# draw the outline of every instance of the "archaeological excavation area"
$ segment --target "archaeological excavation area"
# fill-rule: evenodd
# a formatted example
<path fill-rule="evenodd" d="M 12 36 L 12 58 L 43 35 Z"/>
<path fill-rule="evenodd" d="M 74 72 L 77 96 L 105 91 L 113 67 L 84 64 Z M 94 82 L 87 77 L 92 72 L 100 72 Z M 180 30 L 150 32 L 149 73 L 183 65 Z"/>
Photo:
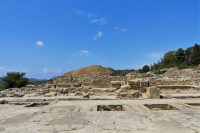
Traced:
<path fill-rule="evenodd" d="M 9 89 L 0 91 L 0 133 L 200 133 L 200 70 L 186 69 L 181 70 L 169 69 L 166 73 L 158 75 L 151 73 L 138 73 L 136 72 L 130 73 L 125 76 L 110 76 L 109 71 L 105 71 L 105 68 L 97 66 L 94 66 L 69 73 L 54 79 L 52 83 L 37 85 L 27 85 L 26 87 Z M 88 73 L 92 70 L 93 73 Z M 95 75 L 93 74 L 96 71 Z"/>
<path fill-rule="evenodd" d="M 198 133 L 200 130 L 200 99 L 166 99 L 160 100 L 156 99 L 146 100 L 119 100 L 115 99 L 109 100 L 109 97 L 103 97 L 102 100 L 98 96 L 98 100 L 87 100 L 87 101 L 77 97 L 73 100 L 69 100 L 59 97 L 61 98 L 36 98 L 32 99 L 28 98 L 12 99 L 1 100 L 0 111 L 0 132 L 4 133 L 66 133 L 136 133 Z"/>

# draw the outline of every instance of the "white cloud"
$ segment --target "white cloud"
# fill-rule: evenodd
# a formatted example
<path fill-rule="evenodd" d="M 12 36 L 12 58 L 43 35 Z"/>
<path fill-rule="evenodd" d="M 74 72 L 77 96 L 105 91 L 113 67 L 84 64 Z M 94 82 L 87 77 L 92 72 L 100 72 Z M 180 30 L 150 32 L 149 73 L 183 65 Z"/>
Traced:
<path fill-rule="evenodd" d="M 37 41 L 36 42 L 36 46 L 39 47 L 44 47 L 45 43 L 43 41 L 39 40 Z"/>
<path fill-rule="evenodd" d="M 120 34 L 126 32 L 128 30 L 125 28 L 121 28 L 117 26 L 115 26 L 114 29 L 114 35 Z"/>
<path fill-rule="evenodd" d="M 102 37 L 104 36 L 102 35 L 104 35 L 102 31 L 97 31 L 93 39 L 94 40 L 96 40 Z"/>
<path fill-rule="evenodd" d="M 72 53 L 73 59 L 69 61 L 71 63 L 75 60 L 79 60 L 85 58 L 85 57 L 89 57 L 93 54 L 89 51 L 87 50 L 82 50 L 78 51 L 73 54 Z"/>
<path fill-rule="evenodd" d="M 89 56 L 90 54 L 90 52 L 86 50 L 83 50 L 79 52 L 79 56 Z"/>
<path fill-rule="evenodd" d="M 108 22 L 107 21 L 105 17 L 95 17 L 91 19 L 90 22 L 90 23 L 101 24 L 99 25 L 104 25 Z"/>
<path fill-rule="evenodd" d="M 101 17 L 101 16 L 90 13 L 88 13 L 79 9 L 74 8 L 73 11 L 77 14 L 88 19 L 90 23 L 98 24 L 99 25 L 103 25 L 107 24 L 107 19 L 105 17 Z"/>

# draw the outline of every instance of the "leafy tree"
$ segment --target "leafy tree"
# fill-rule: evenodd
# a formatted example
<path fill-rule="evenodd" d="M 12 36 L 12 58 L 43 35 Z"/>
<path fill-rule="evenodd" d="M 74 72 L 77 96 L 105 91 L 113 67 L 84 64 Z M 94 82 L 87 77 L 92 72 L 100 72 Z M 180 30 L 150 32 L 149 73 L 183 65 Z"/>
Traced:
<path fill-rule="evenodd" d="M 142 69 L 139 70 L 140 73 L 145 73 L 150 71 L 150 67 L 148 65 L 144 65 Z"/>
<path fill-rule="evenodd" d="M 187 68 L 192 66 L 196 66 L 200 64 L 200 45 L 196 44 L 192 47 L 190 47 L 185 50 L 181 48 L 175 51 L 171 51 L 167 52 L 164 56 L 159 62 L 154 64 L 151 68 L 152 71 L 157 70 L 164 69 L 162 68 L 178 67 L 178 69 L 182 69 Z"/>
<path fill-rule="evenodd" d="M 192 64 L 192 58 L 191 54 L 192 56 L 192 51 L 193 47 L 186 49 L 185 52 L 186 64 L 189 66 L 193 65 Z"/>
<path fill-rule="evenodd" d="M 183 64 L 185 61 L 185 51 L 181 48 L 179 48 L 176 52 L 177 63 L 179 64 Z"/>
<path fill-rule="evenodd" d="M 26 78 L 25 77 L 25 73 L 15 72 L 9 72 L 5 77 L 1 78 L 3 82 L 1 86 L 1 89 L 15 88 L 19 88 L 23 87 L 27 85 L 29 80 Z"/>
<path fill-rule="evenodd" d="M 177 60 L 176 56 L 176 52 L 174 51 L 170 51 L 166 53 L 161 61 L 161 67 L 164 68 L 168 68 L 176 66 Z"/>
<path fill-rule="evenodd" d="M 192 50 L 191 57 L 191 63 L 192 65 L 196 65 L 200 64 L 200 45 L 195 44 L 195 45 Z"/>

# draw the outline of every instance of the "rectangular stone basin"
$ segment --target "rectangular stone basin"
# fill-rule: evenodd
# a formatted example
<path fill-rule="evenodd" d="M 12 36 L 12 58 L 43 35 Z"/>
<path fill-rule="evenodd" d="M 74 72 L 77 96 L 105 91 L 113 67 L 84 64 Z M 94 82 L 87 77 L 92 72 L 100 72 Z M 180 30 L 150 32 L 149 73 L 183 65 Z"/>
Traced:
<path fill-rule="evenodd" d="M 97 105 L 97 111 L 125 111 L 123 107 L 123 105 Z"/>
<path fill-rule="evenodd" d="M 191 106 L 199 106 L 200 108 L 200 103 L 185 103 Z"/>
<path fill-rule="evenodd" d="M 49 105 L 49 102 L 33 102 L 35 103 L 30 103 L 25 105 L 25 107 L 40 107 L 44 106 Z"/>
<path fill-rule="evenodd" d="M 168 104 L 145 104 L 144 106 L 151 110 L 178 110 L 178 109 Z"/>

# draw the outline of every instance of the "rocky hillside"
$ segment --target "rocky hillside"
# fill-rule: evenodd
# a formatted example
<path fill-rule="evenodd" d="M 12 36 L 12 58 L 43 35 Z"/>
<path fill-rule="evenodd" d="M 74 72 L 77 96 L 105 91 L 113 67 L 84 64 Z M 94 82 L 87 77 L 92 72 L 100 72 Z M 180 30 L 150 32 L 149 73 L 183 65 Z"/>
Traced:
<path fill-rule="evenodd" d="M 114 72 L 115 71 L 111 68 L 104 67 L 100 65 L 94 65 L 87 67 L 79 69 L 80 70 L 74 70 L 76 71 L 69 72 L 63 75 L 64 78 L 67 78 L 72 76 L 73 77 L 83 77 L 94 76 L 98 75 L 96 76 L 112 75 Z"/>

